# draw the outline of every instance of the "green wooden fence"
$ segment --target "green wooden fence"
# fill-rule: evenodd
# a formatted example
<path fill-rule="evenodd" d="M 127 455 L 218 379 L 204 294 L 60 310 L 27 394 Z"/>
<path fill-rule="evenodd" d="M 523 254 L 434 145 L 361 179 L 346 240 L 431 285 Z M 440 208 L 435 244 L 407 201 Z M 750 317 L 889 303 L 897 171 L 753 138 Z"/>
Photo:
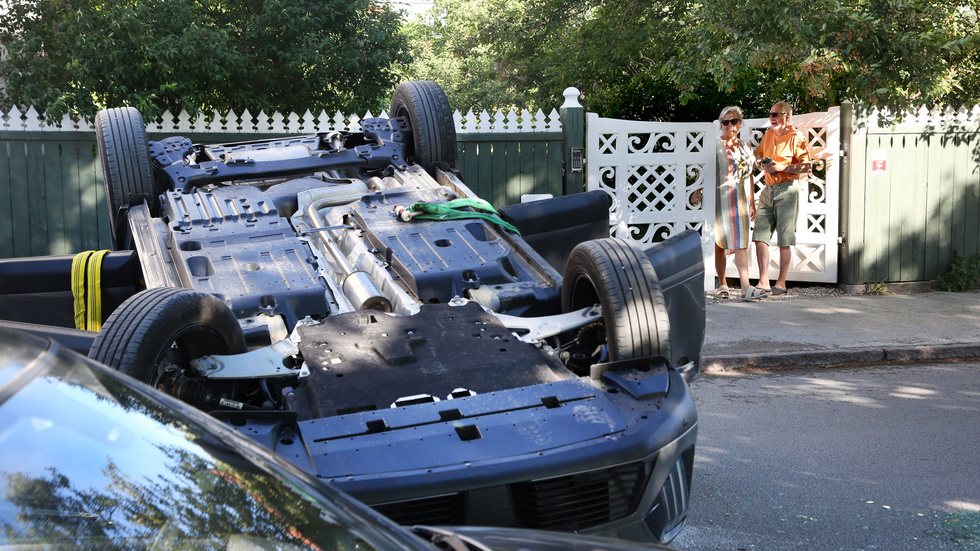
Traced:
<path fill-rule="evenodd" d="M 563 186 L 562 169 L 562 132 L 534 132 L 505 134 L 489 133 L 462 133 L 457 135 L 459 154 L 459 167 L 465 183 L 479 196 L 497 207 L 519 202 L 522 194 L 550 194 L 554 196 L 562 195 Z"/>
<path fill-rule="evenodd" d="M 95 137 L 93 132 L 35 131 L 0 131 L 0 258 L 67 254 L 110 247 L 110 230 Z M 556 196 L 562 195 L 562 131 L 514 133 L 462 133 L 458 134 L 459 168 L 465 182 L 481 197 L 498 206 L 518 202 L 523 194 L 549 193 Z M 191 134 L 187 137 L 199 143 L 217 143 L 260 139 L 271 136 L 252 134 Z M 159 140 L 167 136 L 150 133 L 149 140 Z"/>
<path fill-rule="evenodd" d="M 870 282 L 912 282 L 933 280 L 949 270 L 955 250 L 967 257 L 980 253 L 980 128 L 975 120 L 967 124 L 947 115 L 943 124 L 924 124 L 919 120 L 895 126 L 879 127 L 860 113 L 850 118 L 845 107 L 844 120 L 851 126 L 848 162 L 842 184 L 841 226 L 842 239 L 839 283 L 846 285 L 859 285 Z"/>
<path fill-rule="evenodd" d="M 108 219 L 94 134 L 83 132 L 0 132 L 0 258 L 58 254 L 67 254 L 89 249 L 106 248 L 109 243 Z"/>

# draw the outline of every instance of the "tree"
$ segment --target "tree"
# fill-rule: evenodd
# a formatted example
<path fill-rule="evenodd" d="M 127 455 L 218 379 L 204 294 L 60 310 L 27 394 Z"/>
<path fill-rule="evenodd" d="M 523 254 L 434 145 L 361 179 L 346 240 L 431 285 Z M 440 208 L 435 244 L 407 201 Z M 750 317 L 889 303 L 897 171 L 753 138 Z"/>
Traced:
<path fill-rule="evenodd" d="M 805 3 L 783 0 L 767 3 L 765 11 L 746 1 L 703 0 L 689 15 L 689 24 L 681 36 L 679 53 L 668 66 L 668 72 L 684 99 L 697 98 L 702 77 L 707 71 L 721 90 L 729 90 L 747 82 L 767 82 L 770 97 L 790 99 L 801 109 L 821 110 L 846 100 L 888 107 L 895 111 L 924 103 L 954 101 L 977 102 L 980 91 L 962 86 L 977 72 L 977 47 L 980 41 L 976 1 L 947 0 L 815 0 Z"/>
<path fill-rule="evenodd" d="M 484 29 L 493 18 L 493 4 L 489 2 L 474 2 L 470 0 L 435 0 L 433 8 L 422 18 L 406 23 L 402 29 L 411 47 L 412 63 L 402 68 L 402 80 L 435 80 L 442 86 L 453 106 L 462 110 L 473 109 L 476 113 L 483 109 L 491 110 L 526 106 L 529 98 L 501 76 L 505 70 L 493 50 L 493 44 L 484 34 Z"/>
<path fill-rule="evenodd" d="M 0 77 L 7 86 L 0 98 L 0 108 L 33 105 L 48 118 L 60 118 L 65 112 L 91 118 L 99 108 L 132 105 L 151 117 L 166 109 L 178 111 L 277 110 L 298 111 L 326 109 L 351 111 L 382 110 L 397 82 L 396 67 L 407 60 L 407 43 L 398 30 L 400 17 L 385 4 L 366 0 L 9 0 L 6 4 L 7 14 L 0 21 L 0 44 L 6 52 L 0 63 Z"/>
<path fill-rule="evenodd" d="M 545 107 L 560 103 L 563 88 L 574 85 L 584 92 L 584 106 L 605 116 L 658 120 L 702 120 L 715 117 L 724 105 L 740 105 L 752 114 L 764 111 L 775 101 L 789 100 L 801 110 L 823 109 L 847 99 L 897 109 L 930 102 L 980 102 L 978 45 L 977 0 L 815 0 L 804 4 L 793 0 L 776 0 L 764 6 L 744 0 L 665 0 L 659 3 L 642 0 L 436 0 L 438 9 L 429 23 L 430 36 L 440 36 L 433 44 L 453 43 L 452 49 L 433 48 L 436 53 L 449 51 L 464 64 L 478 63 L 493 70 L 459 74 L 452 87 L 472 93 L 491 90 L 487 83 L 508 91 L 507 102 Z M 413 34 L 413 43 L 426 34 L 421 28 Z M 419 74 L 438 80 L 439 74 Z"/>
<path fill-rule="evenodd" d="M 761 94 L 755 90 L 713 91 L 706 79 L 703 97 L 683 104 L 677 89 L 663 74 L 663 67 L 676 54 L 676 38 L 684 27 L 683 18 L 690 5 L 684 0 L 651 3 L 641 0 L 436 0 L 434 9 L 424 19 L 411 25 L 410 40 L 417 57 L 409 75 L 413 78 L 429 78 L 443 83 L 454 105 L 488 108 L 517 105 L 546 110 L 561 103 L 564 89 L 572 85 L 584 92 L 583 103 L 588 110 L 607 116 L 644 119 L 693 120 L 747 96 L 756 97 Z"/>

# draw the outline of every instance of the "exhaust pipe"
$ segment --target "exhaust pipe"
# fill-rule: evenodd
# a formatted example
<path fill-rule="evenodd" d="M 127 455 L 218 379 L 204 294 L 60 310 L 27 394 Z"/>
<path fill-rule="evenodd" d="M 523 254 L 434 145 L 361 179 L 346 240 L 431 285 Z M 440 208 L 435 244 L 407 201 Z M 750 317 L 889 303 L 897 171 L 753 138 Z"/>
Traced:
<path fill-rule="evenodd" d="M 312 227 L 312 233 L 316 234 L 322 244 L 330 253 L 344 274 L 342 289 L 345 296 L 358 310 L 378 310 L 384 312 L 389 312 L 393 310 L 391 302 L 381 292 L 367 272 L 355 270 L 326 229 L 318 213 L 318 209 L 321 204 L 330 202 L 329 198 L 311 204 L 307 209 L 307 215 Z"/>

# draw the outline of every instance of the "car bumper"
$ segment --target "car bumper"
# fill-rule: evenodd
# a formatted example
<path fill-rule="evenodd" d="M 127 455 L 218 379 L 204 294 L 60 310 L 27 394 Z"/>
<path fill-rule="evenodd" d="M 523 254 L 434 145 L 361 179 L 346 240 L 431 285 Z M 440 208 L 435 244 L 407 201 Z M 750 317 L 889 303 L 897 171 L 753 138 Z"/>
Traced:
<path fill-rule="evenodd" d="M 698 417 L 687 385 L 679 373 L 666 369 L 658 379 L 666 384 L 666 391 L 637 391 L 635 387 L 616 385 L 611 379 L 577 379 L 427 404 L 299 422 L 302 440 L 278 445 L 276 451 L 403 524 L 513 526 L 610 535 L 642 541 L 660 540 L 685 518 Z"/>

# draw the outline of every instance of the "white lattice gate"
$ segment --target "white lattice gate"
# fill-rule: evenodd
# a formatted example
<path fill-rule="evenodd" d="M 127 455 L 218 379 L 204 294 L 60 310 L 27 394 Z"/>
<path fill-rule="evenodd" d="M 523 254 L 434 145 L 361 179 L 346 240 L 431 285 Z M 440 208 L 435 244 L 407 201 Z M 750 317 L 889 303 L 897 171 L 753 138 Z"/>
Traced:
<path fill-rule="evenodd" d="M 715 153 L 716 127 L 711 123 L 667 123 L 630 121 L 602 118 L 593 113 L 586 113 L 587 149 L 587 189 L 602 190 L 611 197 L 610 218 L 610 236 L 631 239 L 644 245 L 660 242 L 687 229 L 694 229 L 701 233 L 703 250 L 713 255 L 713 213 L 708 224 L 705 212 L 714 212 L 714 194 L 704 193 L 704 202 L 692 205 L 691 196 L 716 178 Z"/>
<path fill-rule="evenodd" d="M 589 112 L 587 116 L 587 189 L 605 191 L 611 197 L 610 236 L 628 238 L 642 244 L 659 242 L 686 229 L 695 229 L 701 233 L 707 274 L 705 287 L 713 288 L 714 194 L 711 190 L 716 180 L 715 141 L 719 134 L 718 123 L 664 123 L 605 119 Z M 838 214 L 839 190 L 838 156 L 840 148 L 839 115 L 836 107 L 827 112 L 795 115 L 792 123 L 806 134 L 811 157 L 826 162 L 826 179 L 813 174 L 801 186 L 800 216 L 788 280 L 833 283 L 837 281 Z M 768 119 L 746 119 L 741 137 L 754 146 L 768 127 Z M 750 277 L 758 278 L 758 270 L 754 252 L 750 246 Z M 692 204 L 691 195 L 704 188 L 709 183 L 701 204 Z M 779 253 L 773 245 L 771 273 L 776 273 Z M 728 276 L 737 277 L 731 261 Z"/>

